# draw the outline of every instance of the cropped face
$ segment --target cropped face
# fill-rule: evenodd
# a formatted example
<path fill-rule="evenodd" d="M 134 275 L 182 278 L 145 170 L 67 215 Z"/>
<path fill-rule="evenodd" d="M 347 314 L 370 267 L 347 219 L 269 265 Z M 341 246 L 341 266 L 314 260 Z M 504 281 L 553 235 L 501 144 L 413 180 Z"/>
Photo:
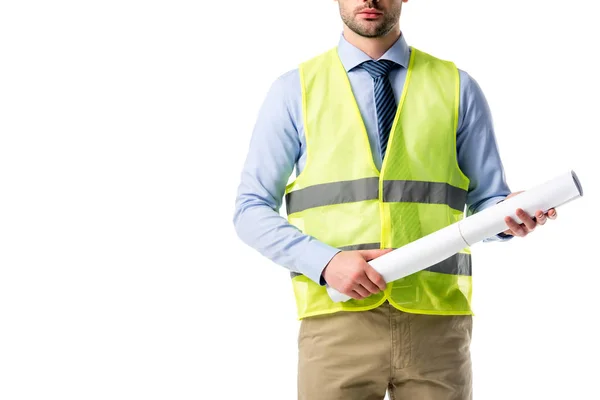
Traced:
<path fill-rule="evenodd" d="M 399 22 L 402 4 L 408 0 L 337 0 L 339 5 L 341 18 L 345 25 L 351 30 L 360 36 L 372 38 L 383 36 L 390 32 Z"/>

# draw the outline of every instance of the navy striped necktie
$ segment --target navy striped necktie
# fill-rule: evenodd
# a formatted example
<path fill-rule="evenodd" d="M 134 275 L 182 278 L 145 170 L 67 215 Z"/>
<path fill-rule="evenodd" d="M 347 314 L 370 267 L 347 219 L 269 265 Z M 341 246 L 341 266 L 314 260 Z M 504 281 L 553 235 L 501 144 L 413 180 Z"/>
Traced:
<path fill-rule="evenodd" d="M 389 60 L 382 60 L 378 61 L 367 61 L 359 65 L 368 72 L 373 79 L 374 89 L 374 95 L 377 117 L 382 159 L 384 158 L 391 129 L 397 109 L 394 95 L 391 84 L 388 78 L 388 74 L 393 67 L 397 64 Z"/>

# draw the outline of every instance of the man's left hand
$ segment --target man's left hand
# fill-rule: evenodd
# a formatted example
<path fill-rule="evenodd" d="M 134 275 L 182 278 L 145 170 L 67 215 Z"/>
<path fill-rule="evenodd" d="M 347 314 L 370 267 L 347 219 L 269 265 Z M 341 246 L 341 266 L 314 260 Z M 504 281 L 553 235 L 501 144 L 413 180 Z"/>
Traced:
<path fill-rule="evenodd" d="M 554 220 L 557 216 L 556 210 L 552 208 L 545 213 L 539 209 L 535 213 L 535 218 L 531 218 L 525 211 L 518 207 L 516 214 L 523 223 L 519 224 L 512 218 L 509 216 L 505 216 L 505 222 L 509 228 L 502 233 L 509 235 L 524 237 L 535 229 L 537 225 L 544 225 L 547 221 L 548 218 Z M 524 191 L 520 191 L 509 194 L 505 199 L 508 199 Z"/>

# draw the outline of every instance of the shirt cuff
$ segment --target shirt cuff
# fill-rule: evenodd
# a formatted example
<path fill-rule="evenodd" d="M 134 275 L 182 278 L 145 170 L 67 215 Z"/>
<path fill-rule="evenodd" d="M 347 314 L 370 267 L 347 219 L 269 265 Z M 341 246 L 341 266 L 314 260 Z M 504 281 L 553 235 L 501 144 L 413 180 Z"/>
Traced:
<path fill-rule="evenodd" d="M 311 243 L 311 248 L 306 250 L 306 255 L 304 259 L 302 271 L 300 272 L 316 283 L 322 286 L 326 285 L 326 283 L 322 276 L 322 272 L 334 256 L 341 251 L 341 250 L 316 240 Z"/>

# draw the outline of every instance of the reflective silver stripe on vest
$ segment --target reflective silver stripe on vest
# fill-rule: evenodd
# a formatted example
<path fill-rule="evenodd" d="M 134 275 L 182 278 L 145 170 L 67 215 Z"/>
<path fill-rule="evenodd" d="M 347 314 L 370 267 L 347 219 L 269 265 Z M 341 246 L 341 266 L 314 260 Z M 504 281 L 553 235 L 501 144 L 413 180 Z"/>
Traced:
<path fill-rule="evenodd" d="M 378 188 L 379 182 L 377 177 L 313 185 L 309 187 L 288 193 L 285 197 L 288 215 L 308 209 L 322 206 L 378 199 L 379 192 Z M 396 180 L 384 180 L 383 185 L 383 202 L 409 202 L 431 204 L 445 204 L 454 209 L 460 211 L 464 210 L 467 195 L 467 191 L 446 183 L 418 181 Z"/>
<path fill-rule="evenodd" d="M 432 266 L 425 269 L 427 271 L 447 274 L 467 276 L 472 276 L 472 270 L 471 255 L 464 253 L 458 253 Z M 379 243 L 372 243 L 368 244 L 360 244 L 358 245 L 341 247 L 340 250 L 351 250 L 374 249 L 379 249 L 380 245 Z M 290 272 L 291 277 L 293 278 L 302 274 L 295 272 Z"/>
<path fill-rule="evenodd" d="M 452 208 L 460 211 L 464 210 L 467 195 L 467 191 L 451 185 L 447 183 L 418 181 L 396 180 L 387 180 L 383 182 L 383 202 L 409 202 L 435 204 L 445 204 Z"/>
<path fill-rule="evenodd" d="M 360 250 L 364 250 L 379 249 L 381 245 L 378 241 L 377 243 L 369 243 L 353 245 L 339 247 L 339 249 L 345 251 Z"/>
<path fill-rule="evenodd" d="M 287 213 L 291 214 L 315 207 L 368 200 L 373 200 L 378 198 L 378 189 L 379 181 L 377 177 L 365 178 L 356 180 L 344 181 L 314 185 L 303 189 L 291 192 L 286 195 L 286 205 Z"/>
<path fill-rule="evenodd" d="M 472 272 L 471 255 L 464 253 L 458 253 L 432 266 L 425 269 L 427 271 L 447 274 L 467 276 L 472 276 Z"/>

